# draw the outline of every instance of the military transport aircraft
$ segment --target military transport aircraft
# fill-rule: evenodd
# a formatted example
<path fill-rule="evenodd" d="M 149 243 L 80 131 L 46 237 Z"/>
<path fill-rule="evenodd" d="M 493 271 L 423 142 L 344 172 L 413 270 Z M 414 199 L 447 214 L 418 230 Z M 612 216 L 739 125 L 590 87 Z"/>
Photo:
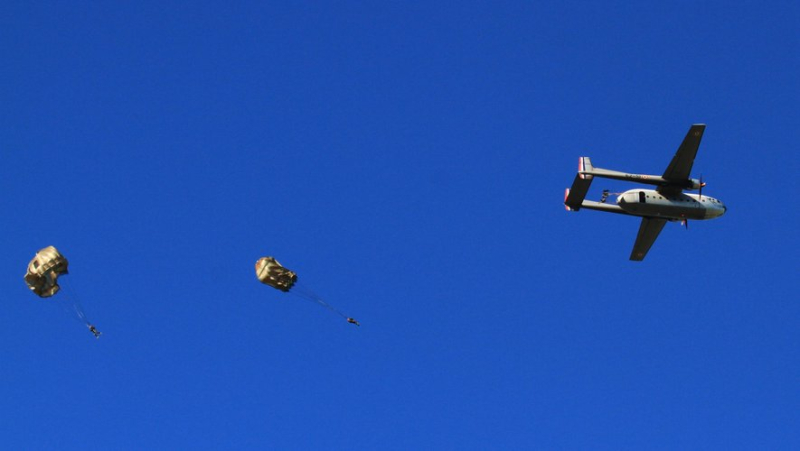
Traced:
<path fill-rule="evenodd" d="M 579 162 L 579 169 L 571 189 L 567 189 L 564 202 L 568 211 L 577 211 L 583 208 L 642 217 L 640 228 L 629 260 L 642 261 L 657 238 L 667 221 L 680 221 L 688 227 L 688 220 L 701 220 L 717 218 L 726 212 L 726 206 L 717 199 L 702 195 L 702 190 L 706 183 L 689 177 L 698 148 L 705 128 L 705 124 L 694 124 L 690 129 L 666 170 L 662 176 L 633 174 L 593 167 L 589 157 L 580 157 Z M 656 190 L 642 189 L 634 189 L 619 193 L 615 205 L 605 203 L 610 192 L 604 190 L 600 202 L 584 200 L 594 177 L 598 177 L 637 182 L 657 186 Z M 682 193 L 684 190 L 699 190 L 698 195 Z"/>

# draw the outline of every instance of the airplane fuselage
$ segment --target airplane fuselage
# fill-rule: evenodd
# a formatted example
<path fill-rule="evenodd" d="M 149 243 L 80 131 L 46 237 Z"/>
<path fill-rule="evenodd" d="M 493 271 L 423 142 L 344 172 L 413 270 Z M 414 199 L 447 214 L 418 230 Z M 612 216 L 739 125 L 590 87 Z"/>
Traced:
<path fill-rule="evenodd" d="M 717 218 L 725 213 L 726 209 L 725 205 L 717 199 L 705 195 L 701 196 L 694 194 L 682 193 L 668 196 L 664 196 L 655 190 L 641 189 L 631 189 L 619 195 L 616 204 L 626 213 L 637 216 L 660 218 L 671 220 L 701 220 Z"/>

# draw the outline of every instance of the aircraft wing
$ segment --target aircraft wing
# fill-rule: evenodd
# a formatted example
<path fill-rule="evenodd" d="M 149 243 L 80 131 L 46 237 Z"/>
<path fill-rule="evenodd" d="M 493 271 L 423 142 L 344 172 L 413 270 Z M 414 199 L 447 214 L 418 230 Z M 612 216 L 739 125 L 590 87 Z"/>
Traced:
<path fill-rule="evenodd" d="M 690 129 L 669 165 L 663 175 L 665 179 L 681 182 L 690 179 L 690 174 L 701 139 L 705 129 L 705 124 L 693 124 Z"/>
<path fill-rule="evenodd" d="M 644 217 L 642 220 L 638 233 L 630 258 L 630 260 L 637 261 L 642 261 L 659 235 L 667 221 L 668 220 L 657 218 L 650 218 Z"/>

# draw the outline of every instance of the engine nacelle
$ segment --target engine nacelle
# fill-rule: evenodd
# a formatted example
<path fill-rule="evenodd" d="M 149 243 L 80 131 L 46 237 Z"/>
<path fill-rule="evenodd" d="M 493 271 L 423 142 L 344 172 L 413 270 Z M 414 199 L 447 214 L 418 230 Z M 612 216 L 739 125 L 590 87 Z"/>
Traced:
<path fill-rule="evenodd" d="M 701 181 L 702 180 L 694 179 L 690 179 L 690 187 L 686 189 L 693 190 L 698 190 L 706 184 Z"/>

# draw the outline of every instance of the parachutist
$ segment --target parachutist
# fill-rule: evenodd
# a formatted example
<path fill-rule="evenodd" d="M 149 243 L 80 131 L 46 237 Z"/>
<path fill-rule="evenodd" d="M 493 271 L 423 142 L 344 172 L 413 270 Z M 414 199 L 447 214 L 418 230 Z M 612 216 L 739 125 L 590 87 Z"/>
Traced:
<path fill-rule="evenodd" d="M 59 278 L 68 274 L 69 262 L 53 245 L 39 250 L 29 263 L 24 279 L 27 285 L 33 293 L 42 298 L 49 298 L 60 293 Z M 83 324 L 98 338 L 101 334 L 86 318 L 79 300 L 67 294 L 62 294 L 56 299 L 66 299 L 64 307 L 73 313 L 79 321 Z"/>
<path fill-rule="evenodd" d="M 95 338 L 99 338 L 102 333 L 97 330 L 94 325 L 88 325 L 90 331 L 94 334 Z"/>
<path fill-rule="evenodd" d="M 282 266 L 274 257 L 268 256 L 259 259 L 255 265 L 255 270 L 258 280 L 264 284 L 283 292 L 290 292 L 300 297 L 320 305 L 328 309 L 332 312 L 347 320 L 350 324 L 361 325 L 354 319 L 346 316 L 314 293 L 306 288 L 300 286 L 293 290 L 298 278 L 296 273 Z"/>

